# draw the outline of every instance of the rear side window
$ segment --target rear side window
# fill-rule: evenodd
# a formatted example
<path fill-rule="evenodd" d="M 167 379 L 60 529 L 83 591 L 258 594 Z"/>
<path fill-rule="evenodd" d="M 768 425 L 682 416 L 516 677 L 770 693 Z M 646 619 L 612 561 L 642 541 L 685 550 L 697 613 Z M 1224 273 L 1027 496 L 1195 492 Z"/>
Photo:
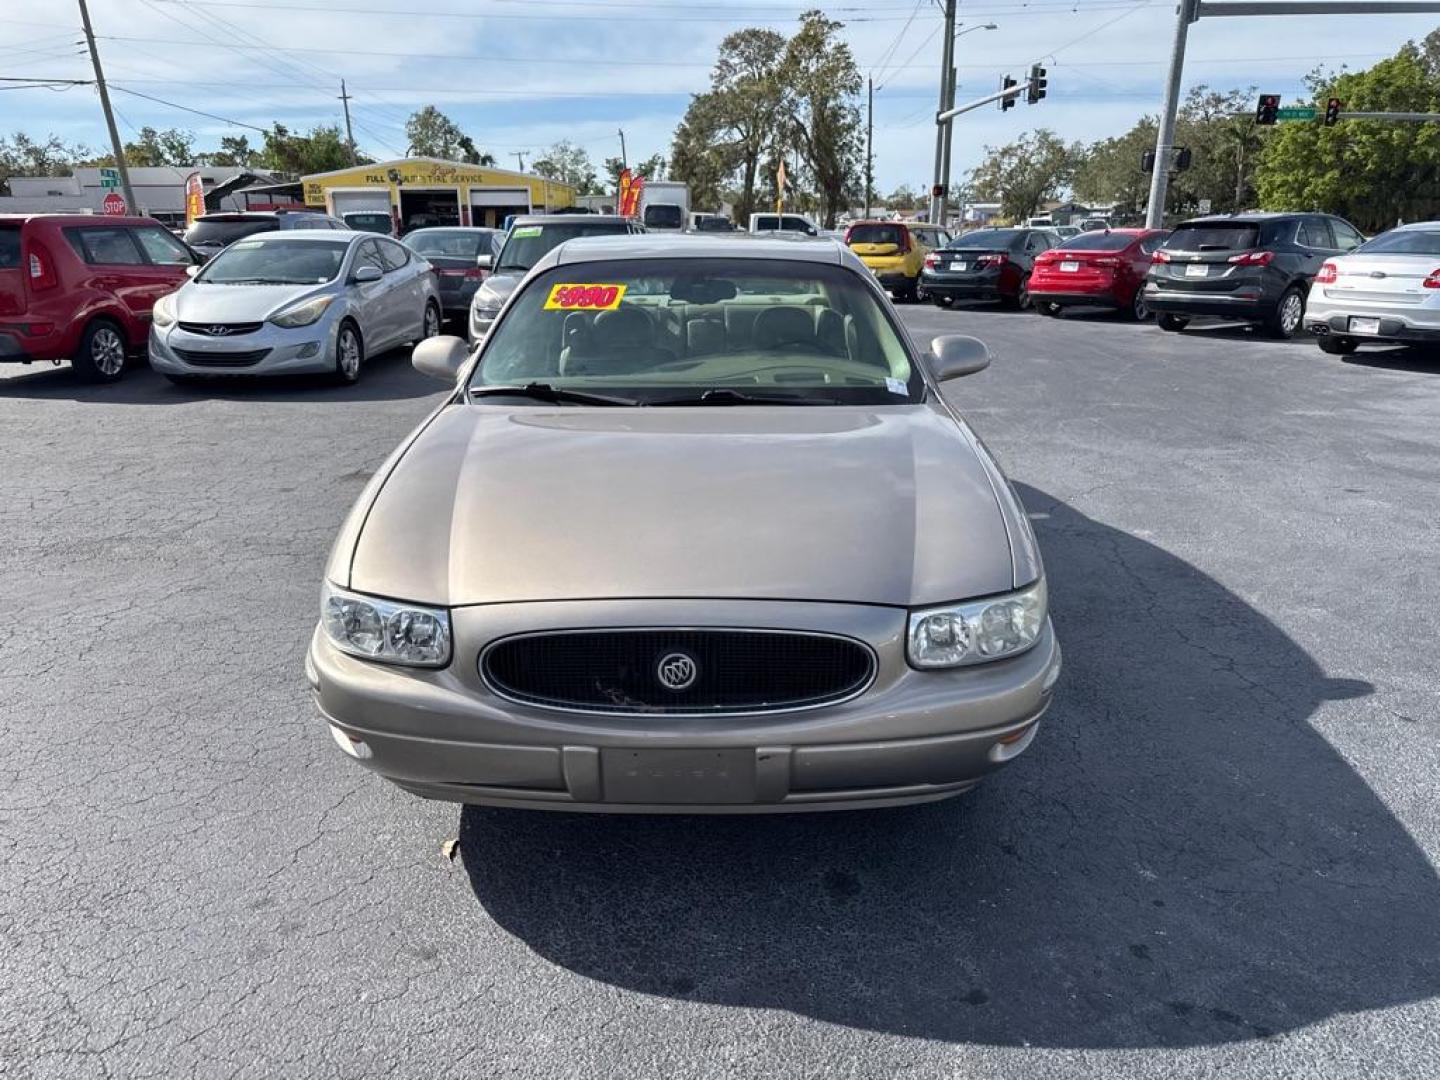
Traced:
<path fill-rule="evenodd" d="M 778 231 L 780 227 L 780 221 L 778 217 L 773 215 L 761 215 L 755 219 L 755 229 L 758 231 Z"/>
<path fill-rule="evenodd" d="M 1356 253 L 1375 254 L 1410 254 L 1440 256 L 1440 230 L 1417 229 L 1415 230 L 1396 230 L 1379 235 L 1359 247 Z M 3 234 L 0 234 L 0 249 L 3 249 Z M 3 258 L 0 258 L 0 265 L 4 265 Z"/>
<path fill-rule="evenodd" d="M 138 228 L 133 233 L 150 262 L 162 265 L 188 265 L 194 262 L 189 250 L 167 231 L 160 228 Z"/>
<path fill-rule="evenodd" d="M 20 229 L 16 226 L 0 226 L 0 269 L 13 269 L 20 267 Z"/>
<path fill-rule="evenodd" d="M 1324 221 L 1314 219 L 1301 220 L 1297 233 L 1297 243 L 1302 246 L 1312 248 L 1328 249 L 1334 247 Z"/>
<path fill-rule="evenodd" d="M 1093 232 L 1075 236 L 1062 242 L 1061 247 L 1067 251 L 1121 251 L 1136 240 L 1133 234 Z"/>
<path fill-rule="evenodd" d="M 1183 223 L 1178 225 L 1162 246 L 1168 250 L 1195 251 L 1206 251 L 1239 250 L 1257 247 L 1261 230 L 1254 223 Z"/>
<path fill-rule="evenodd" d="M 1330 218 L 1328 222 L 1338 248 L 1342 250 L 1351 250 L 1365 242 L 1363 236 L 1342 219 Z"/>
<path fill-rule="evenodd" d="M 65 230 L 68 240 L 85 262 L 92 265 L 143 265 L 144 261 L 139 248 L 133 240 L 129 229 L 116 226 L 112 227 L 74 228 Z"/>
<path fill-rule="evenodd" d="M 905 241 L 905 230 L 903 226 L 892 224 L 860 224 L 852 227 L 848 239 L 850 244 L 892 244 L 903 247 Z"/>

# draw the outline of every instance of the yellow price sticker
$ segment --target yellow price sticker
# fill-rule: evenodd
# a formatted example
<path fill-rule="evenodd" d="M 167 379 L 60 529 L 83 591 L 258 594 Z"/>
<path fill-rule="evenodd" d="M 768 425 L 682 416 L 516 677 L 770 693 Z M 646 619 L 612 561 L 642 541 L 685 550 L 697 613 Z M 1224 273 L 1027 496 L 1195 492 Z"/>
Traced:
<path fill-rule="evenodd" d="M 617 309 L 625 294 L 627 285 L 582 283 L 575 284 L 563 283 L 553 286 L 544 305 L 544 310 L 580 310 L 605 311 Z"/>

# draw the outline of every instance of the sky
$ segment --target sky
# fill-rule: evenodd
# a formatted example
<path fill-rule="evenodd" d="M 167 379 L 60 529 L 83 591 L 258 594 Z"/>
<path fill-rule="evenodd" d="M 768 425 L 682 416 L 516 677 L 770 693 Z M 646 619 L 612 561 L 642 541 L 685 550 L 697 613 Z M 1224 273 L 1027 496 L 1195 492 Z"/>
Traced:
<path fill-rule="evenodd" d="M 631 162 L 667 149 L 691 93 L 705 89 L 720 39 L 747 25 L 790 31 L 809 2 L 742 0 L 714 7 L 682 0 L 599 0 L 562 4 L 514 0 L 88 0 L 123 139 L 144 125 L 193 131 L 199 149 L 213 148 L 224 134 L 250 134 L 277 120 L 293 129 L 341 121 L 340 79 L 347 80 L 357 143 L 378 160 L 405 155 L 404 117 L 425 104 L 436 105 L 509 167 L 565 137 L 585 147 L 596 164 L 619 153 L 622 128 Z M 1160 104 L 1175 22 L 1173 0 L 960 0 L 957 55 L 959 103 L 993 92 L 1006 72 L 1019 78 L 1037 59 L 1048 67 L 1049 96 L 1040 104 L 981 108 L 955 121 L 952 175 L 957 179 L 982 159 L 985 145 L 1000 145 L 1033 128 L 1050 127 L 1068 141 L 1118 135 Z M 837 0 L 823 9 L 840 21 L 862 74 L 875 79 L 874 146 L 877 187 L 886 193 L 903 183 L 927 189 L 933 169 L 942 21 L 938 0 Z M 1317 66 L 1363 68 L 1440 25 L 1440 15 L 1206 18 L 1192 26 L 1184 84 L 1301 95 L 1304 75 Z M 0 77 L 90 79 L 76 0 L 5 0 L 0 5 Z M 0 132 L 58 136 L 102 150 L 109 144 L 94 87 L 26 88 L 0 81 Z"/>

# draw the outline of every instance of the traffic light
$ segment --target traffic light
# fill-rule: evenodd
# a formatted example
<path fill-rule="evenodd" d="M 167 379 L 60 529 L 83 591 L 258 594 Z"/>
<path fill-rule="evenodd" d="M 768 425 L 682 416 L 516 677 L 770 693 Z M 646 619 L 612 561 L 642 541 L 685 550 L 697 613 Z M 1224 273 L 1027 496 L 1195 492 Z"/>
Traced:
<path fill-rule="evenodd" d="M 1016 104 L 1015 95 L 1009 95 L 1001 98 L 1000 104 L 1000 108 L 1002 112 L 1011 108 Z M 1005 75 L 1002 84 L 1002 91 L 1008 91 L 1017 86 L 1017 81 L 1009 76 Z"/>
<path fill-rule="evenodd" d="M 1255 124 L 1262 126 L 1271 126 L 1277 123 L 1277 113 L 1280 106 L 1280 94 L 1261 94 L 1259 98 L 1255 115 Z"/>
<path fill-rule="evenodd" d="M 1156 154 L 1154 150 L 1146 150 L 1142 153 L 1141 166 L 1142 171 L 1148 173 L 1153 172 L 1156 159 Z"/>
<path fill-rule="evenodd" d="M 1048 81 L 1046 77 L 1046 69 L 1038 64 L 1034 64 L 1030 70 L 1027 98 L 1028 104 L 1035 104 L 1046 96 L 1046 88 Z"/>
<path fill-rule="evenodd" d="M 1172 166 L 1174 171 L 1184 171 L 1190 167 L 1192 159 L 1192 154 L 1189 147 L 1179 147 L 1174 150 Z"/>
<path fill-rule="evenodd" d="M 1332 126 L 1336 124 L 1340 118 L 1340 114 L 1342 107 L 1342 103 L 1339 98 L 1332 97 L 1327 100 L 1323 122 L 1324 126 Z"/>

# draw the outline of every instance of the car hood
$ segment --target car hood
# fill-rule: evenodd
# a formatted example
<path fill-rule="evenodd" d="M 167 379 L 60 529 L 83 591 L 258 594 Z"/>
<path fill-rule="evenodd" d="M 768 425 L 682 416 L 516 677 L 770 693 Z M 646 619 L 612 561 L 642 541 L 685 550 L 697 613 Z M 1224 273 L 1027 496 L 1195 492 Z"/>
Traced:
<path fill-rule="evenodd" d="M 345 544 L 353 537 L 347 583 L 357 591 L 443 606 L 588 598 L 751 598 L 850 602 L 910 606 L 1003 592 L 1015 586 L 1015 564 L 1001 499 L 1011 495 L 978 442 L 938 405 L 884 407 L 563 408 L 456 404 L 442 409 L 397 460 L 367 509 L 363 498 L 331 564 L 331 578 L 346 585 Z"/>
<path fill-rule="evenodd" d="M 217 323 L 259 321 L 301 299 L 327 291 L 327 287 L 314 284 L 292 285 L 223 285 L 192 281 L 183 286 L 175 295 L 175 307 L 178 320 L 199 323 Z"/>

